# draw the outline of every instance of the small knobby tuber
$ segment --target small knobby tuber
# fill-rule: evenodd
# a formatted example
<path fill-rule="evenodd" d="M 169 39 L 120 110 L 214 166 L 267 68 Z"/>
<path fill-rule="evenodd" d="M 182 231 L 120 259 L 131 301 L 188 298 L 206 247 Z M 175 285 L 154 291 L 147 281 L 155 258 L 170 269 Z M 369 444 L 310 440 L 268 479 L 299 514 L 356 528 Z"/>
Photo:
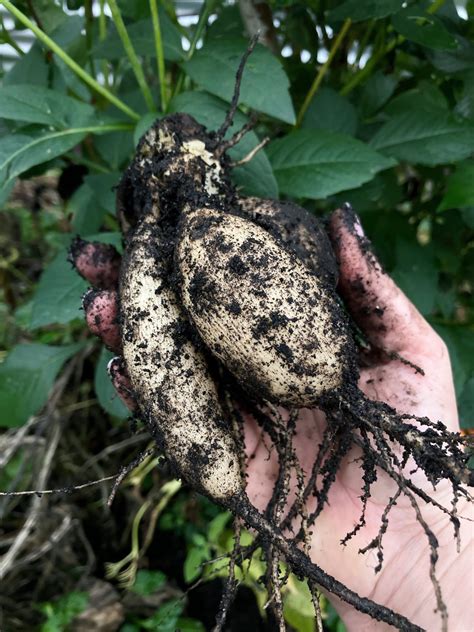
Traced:
<path fill-rule="evenodd" d="M 453 483 L 454 510 L 445 510 L 458 531 L 455 501 L 473 481 L 461 439 L 438 422 L 398 415 L 388 405 L 368 400 L 357 388 L 358 373 L 356 347 L 350 324 L 336 291 L 337 269 L 331 247 L 321 223 L 294 204 L 239 197 L 229 178 L 229 160 L 221 150 L 221 134 L 209 132 L 186 114 L 167 116 L 153 125 L 139 143 L 135 157 L 120 183 L 117 199 L 119 217 L 127 237 L 120 281 L 120 308 L 124 359 L 142 418 L 178 474 L 203 493 L 223 505 L 257 531 L 257 540 L 266 550 L 269 563 L 268 585 L 278 595 L 280 579 L 274 561 L 280 554 L 297 574 L 323 586 L 360 610 L 404 630 L 419 629 L 402 616 L 361 597 L 325 573 L 297 546 L 322 510 L 340 462 L 353 444 L 362 447 L 365 488 L 362 499 L 364 510 L 378 466 L 388 473 L 418 512 L 417 497 L 431 503 L 429 496 L 401 472 L 411 458 L 433 484 L 445 478 Z M 246 497 L 239 410 L 229 405 L 235 392 L 246 392 L 254 414 L 271 438 L 280 457 L 281 475 L 268 510 L 261 515 Z M 291 447 L 291 431 L 278 428 L 274 405 L 295 409 L 318 406 L 328 414 L 328 431 L 307 482 Z M 301 493 L 282 520 L 281 516 L 288 493 L 289 468 L 294 468 Z M 437 542 L 426 524 L 425 530 L 432 548 L 432 576 L 443 621 L 447 618 L 435 575 Z M 304 516 L 303 505 L 314 489 L 317 475 L 323 476 L 314 514 Z M 285 531 L 298 517 L 301 531 L 290 539 Z M 236 587 L 229 581 L 228 596 Z M 222 626 L 225 607 L 217 623 Z"/>

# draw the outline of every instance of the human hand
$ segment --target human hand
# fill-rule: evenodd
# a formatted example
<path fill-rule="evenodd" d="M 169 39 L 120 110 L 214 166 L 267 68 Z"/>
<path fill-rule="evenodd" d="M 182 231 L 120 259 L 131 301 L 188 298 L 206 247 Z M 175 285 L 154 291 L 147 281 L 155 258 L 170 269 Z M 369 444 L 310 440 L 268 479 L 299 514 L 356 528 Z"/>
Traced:
<path fill-rule="evenodd" d="M 357 234 L 351 214 L 340 211 L 332 217 L 331 230 L 340 264 L 340 289 L 353 316 L 374 347 L 361 373 L 359 385 L 368 397 L 386 402 L 399 411 L 443 420 L 451 430 L 458 430 L 455 399 L 448 354 L 444 344 L 390 279 L 382 273 L 375 259 L 367 250 L 364 238 Z M 439 628 L 439 617 L 433 614 L 435 601 L 429 578 L 429 549 L 426 538 L 409 502 L 403 499 L 391 510 L 389 528 L 384 539 L 384 568 L 377 576 L 373 570 L 377 562 L 375 556 L 359 555 L 358 550 L 378 535 L 383 510 L 395 490 L 394 482 L 381 472 L 367 505 L 364 528 L 343 547 L 340 542 L 359 520 L 361 508 L 362 473 L 356 459 L 358 455 L 354 449 L 345 459 L 329 494 L 329 503 L 318 518 L 312 539 L 311 556 L 321 567 L 354 590 L 407 616 L 416 623 L 428 629 Z M 79 272 L 98 288 L 86 294 L 84 306 L 90 331 L 100 336 L 108 347 L 120 354 L 116 284 L 118 280 L 119 258 L 111 247 L 77 242 L 74 257 Z M 278 473 L 278 463 L 274 455 L 270 458 L 260 429 L 248 415 L 245 420 L 245 436 L 248 459 L 247 492 L 251 501 L 262 510 L 267 505 Z M 457 558 L 448 519 L 431 506 L 423 508 L 426 521 L 448 544 L 442 548 L 438 571 L 449 611 L 460 625 L 468 595 L 461 605 L 462 591 L 450 592 L 456 575 L 460 576 L 468 558 L 467 547 Z M 325 427 L 324 416 L 318 411 L 301 410 L 294 444 L 303 469 L 310 470 Z M 119 393 L 130 408 L 134 406 L 121 358 L 117 357 L 110 365 L 112 379 Z M 371 620 L 343 604 L 336 604 L 350 629 L 383 629 L 382 625 Z M 435 494 L 424 479 L 417 482 L 441 503 L 450 504 L 451 488 L 440 484 Z M 398 360 L 399 356 L 423 369 L 425 375 L 416 372 L 413 366 Z M 426 594 L 420 593 L 419 586 L 426 586 Z"/>
<path fill-rule="evenodd" d="M 442 420 L 450 431 L 458 431 L 459 427 L 451 368 L 447 347 L 403 293 L 383 271 L 371 251 L 358 220 L 350 212 L 338 211 L 332 215 L 330 230 L 340 269 L 339 289 L 352 316 L 373 347 L 363 358 L 365 366 L 360 371 L 359 387 L 369 398 L 387 403 L 399 412 L 428 417 L 433 421 Z M 402 497 L 390 511 L 388 529 L 383 541 L 384 564 L 380 573 L 373 572 L 378 563 L 375 550 L 363 556 L 358 551 L 378 536 L 383 511 L 396 490 L 396 484 L 380 470 L 367 505 L 364 527 L 342 547 L 341 542 L 359 520 L 361 514 L 362 474 L 357 458 L 360 454 L 354 448 L 346 457 L 329 494 L 329 501 L 318 518 L 313 533 L 311 554 L 314 561 L 353 590 L 406 616 L 415 623 L 429 630 L 440 629 L 440 616 L 435 613 L 436 603 L 433 587 L 429 579 L 429 548 L 427 539 L 409 501 Z M 473 612 L 465 604 L 472 603 L 473 585 L 472 577 L 473 533 L 472 523 L 461 520 L 461 553 L 457 553 L 449 520 L 435 507 L 422 504 L 424 518 L 440 541 L 440 558 L 437 565 L 437 573 L 450 618 L 450 630 L 470 630 Z M 269 462 L 266 447 L 249 433 L 249 451 L 256 451 L 256 457 L 249 464 L 248 494 L 260 509 L 265 507 L 275 480 L 278 464 L 273 456 Z M 316 447 L 320 444 L 325 426 L 323 413 L 302 410 L 298 422 L 299 431 L 295 439 L 297 453 L 304 471 L 310 471 Z M 370 619 L 340 601 L 335 604 L 349 630 L 382 630 L 390 627 Z M 422 474 L 411 477 L 437 501 L 448 508 L 453 492 L 449 483 L 439 484 L 435 491 Z M 472 515 L 472 505 L 465 504 L 458 509 L 461 516 Z M 466 585 L 459 582 L 460 577 L 470 577 Z M 312 511 L 316 502 L 314 498 L 307 510 Z"/>

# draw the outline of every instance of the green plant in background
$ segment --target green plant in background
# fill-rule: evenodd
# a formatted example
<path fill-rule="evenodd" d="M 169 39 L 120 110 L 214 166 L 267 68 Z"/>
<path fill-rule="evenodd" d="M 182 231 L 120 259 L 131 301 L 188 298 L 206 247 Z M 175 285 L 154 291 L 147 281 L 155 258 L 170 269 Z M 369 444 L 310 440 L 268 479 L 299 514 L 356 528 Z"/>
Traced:
<path fill-rule="evenodd" d="M 0 93 L 0 214 L 6 237 L 0 235 L 0 340 L 2 344 L 0 371 L 0 426 L 12 432 L 26 427 L 49 401 L 68 366 L 81 374 L 68 403 L 71 410 L 99 408 L 112 417 L 111 428 L 120 429 L 127 412 L 114 393 L 104 369 L 112 354 L 87 337 L 80 310 L 80 298 L 87 287 L 66 262 L 67 248 L 73 235 L 121 246 L 113 190 L 141 135 L 159 115 L 187 111 L 212 130 L 220 127 L 232 96 L 236 67 L 247 45 L 246 35 L 261 27 L 265 44 L 257 47 L 245 72 L 234 130 L 248 122 L 251 112 L 258 112 L 258 124 L 229 154 L 238 162 L 267 135 L 272 139 L 267 148 L 232 173 L 242 192 L 263 197 L 292 197 L 318 214 L 328 213 L 345 200 L 351 200 L 388 271 L 445 340 L 450 351 L 462 425 L 468 429 L 474 416 L 474 316 L 472 295 L 474 272 L 474 59 L 472 2 L 457 7 L 452 0 L 429 2 L 386 0 L 374 3 L 328 0 L 306 2 L 268 1 L 275 25 L 240 18 L 239 6 L 219 0 L 204 0 L 194 24 L 188 27 L 179 2 L 140 1 L 42 0 L 35 2 L 2 0 L 1 40 L 17 55 L 14 64 L 2 63 Z M 198 511 L 213 521 L 195 528 L 185 514 L 190 498 L 181 491 L 157 521 L 161 530 L 180 523 L 188 550 L 183 576 L 190 583 L 217 570 L 209 561 L 229 550 L 228 516 L 201 504 Z M 307 616 L 298 622 L 295 612 L 305 612 L 296 580 L 287 588 L 287 621 L 300 631 L 310 630 Z M 8 486 L 27 486 L 31 471 L 20 466 L 17 455 L 5 480 Z M 28 205 L 18 183 L 35 183 L 33 205 Z M 26 53 L 18 34 L 34 34 L 34 44 Z M 258 596 L 258 563 L 254 574 L 245 579 Z M 335 631 L 339 625 L 328 611 L 326 625 Z M 156 629 L 144 620 L 125 625 Z M 168 621 L 182 621 L 183 602 L 175 619 L 168 613 Z M 42 197 L 47 189 L 55 192 L 51 199 Z M 48 623 L 56 610 L 48 605 Z"/>
<path fill-rule="evenodd" d="M 81 592 L 72 592 L 65 595 L 55 602 L 49 602 L 41 604 L 39 608 L 46 618 L 46 621 L 41 625 L 40 632 L 61 632 L 66 629 L 76 616 L 84 611 L 88 603 L 88 594 Z"/>

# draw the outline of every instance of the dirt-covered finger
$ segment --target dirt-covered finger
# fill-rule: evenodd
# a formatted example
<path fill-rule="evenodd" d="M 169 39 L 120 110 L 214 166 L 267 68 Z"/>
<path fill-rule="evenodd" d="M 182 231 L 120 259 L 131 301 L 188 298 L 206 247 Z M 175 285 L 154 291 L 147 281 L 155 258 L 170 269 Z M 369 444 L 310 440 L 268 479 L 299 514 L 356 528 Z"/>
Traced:
<path fill-rule="evenodd" d="M 119 323 L 119 318 L 118 295 L 116 291 L 110 290 L 97 290 L 92 288 L 87 291 L 83 297 L 83 308 L 85 313 L 87 325 L 91 332 L 100 337 L 106 346 L 114 352 L 120 352 L 122 347 Z"/>
<path fill-rule="evenodd" d="M 354 319 L 373 344 L 386 351 L 398 353 L 409 351 L 411 355 L 420 347 L 420 339 L 426 340 L 432 338 L 434 342 L 437 336 L 404 293 L 385 272 L 373 251 L 370 242 L 364 234 L 360 221 L 348 204 L 333 213 L 330 224 L 330 232 L 340 269 L 339 289 Z"/>
<path fill-rule="evenodd" d="M 75 267 L 80 275 L 86 279 L 90 284 L 97 288 L 104 289 L 112 289 L 117 286 L 121 261 L 121 256 L 113 245 L 96 242 L 91 242 L 84 240 L 77 236 L 72 242 L 69 251 L 69 260 Z"/>
<path fill-rule="evenodd" d="M 107 368 L 108 373 L 115 389 L 120 398 L 130 411 L 135 411 L 137 408 L 137 404 L 133 396 L 130 379 L 123 360 L 122 356 L 116 356 L 109 361 Z"/>

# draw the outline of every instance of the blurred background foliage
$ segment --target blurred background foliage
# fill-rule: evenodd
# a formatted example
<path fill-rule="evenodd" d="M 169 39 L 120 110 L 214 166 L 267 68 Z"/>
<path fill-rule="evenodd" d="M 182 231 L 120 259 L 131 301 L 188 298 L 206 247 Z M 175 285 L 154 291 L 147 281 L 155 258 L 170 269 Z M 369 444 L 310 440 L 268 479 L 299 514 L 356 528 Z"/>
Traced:
<path fill-rule="evenodd" d="M 219 127 L 233 93 L 235 72 L 249 36 L 261 30 L 261 41 L 246 67 L 234 130 L 258 112 L 258 126 L 231 151 L 232 158 L 242 158 L 267 134 L 273 140 L 248 163 L 234 170 L 234 181 L 244 194 L 295 199 L 320 216 L 347 200 L 352 203 L 387 270 L 444 339 L 450 351 L 462 425 L 468 432 L 474 418 L 474 43 L 474 1 L 443 1 L 273 0 L 203 1 L 139 0 L 0 0 L 0 428 L 1 489 L 6 491 L 71 486 L 113 475 L 147 445 L 148 437 L 115 396 L 105 370 L 111 355 L 85 329 L 79 305 L 86 286 L 66 260 L 67 247 L 74 235 L 122 246 L 114 206 L 114 188 L 142 133 L 159 115 L 185 110 L 211 129 Z M 104 482 L 69 495 L 0 498 L 0 570 L 6 578 L 0 601 L 3 630 L 211 630 L 232 533 L 230 516 L 172 479 L 165 463 L 151 457 L 129 474 L 111 509 L 105 505 L 110 483 Z M 228 624 L 231 630 L 270 630 L 259 580 L 263 568 L 257 554 L 242 584 Z M 314 619 L 305 587 L 293 577 L 285 589 L 285 615 L 290 630 L 313 631 Z M 326 629 L 340 632 L 344 627 L 328 604 L 323 602 Z"/>

